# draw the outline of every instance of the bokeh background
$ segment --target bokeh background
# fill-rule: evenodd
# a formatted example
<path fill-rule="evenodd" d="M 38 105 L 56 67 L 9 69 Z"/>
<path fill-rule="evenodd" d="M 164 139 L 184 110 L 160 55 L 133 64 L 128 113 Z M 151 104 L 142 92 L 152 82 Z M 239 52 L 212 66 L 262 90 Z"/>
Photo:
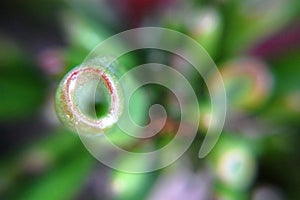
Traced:
<path fill-rule="evenodd" d="M 300 4 L 299 0 L 188 0 L 49 0 L 1 1 L 0 23 L 0 199 L 56 200 L 73 199 L 151 199 L 240 200 L 246 199 L 265 200 L 300 199 L 300 150 Z M 128 29 L 142 26 L 156 26 L 170 28 L 184 33 L 198 41 L 207 51 L 214 60 L 220 70 L 224 80 L 228 96 L 228 113 L 223 133 L 213 151 L 205 159 L 198 159 L 197 154 L 204 136 L 210 117 L 210 103 L 204 82 L 196 77 L 185 62 L 173 56 L 145 50 L 132 53 L 125 61 L 124 65 L 131 66 L 155 60 L 169 65 L 186 66 L 186 75 L 193 79 L 195 90 L 202 94 L 204 98 L 199 100 L 202 114 L 196 141 L 178 161 L 165 169 L 145 174 L 129 174 L 113 170 L 101 164 L 87 152 L 77 135 L 65 129 L 57 119 L 54 107 L 54 97 L 57 85 L 61 79 L 69 70 L 78 65 L 99 42 L 112 35 Z M 179 121 L 171 116 L 161 133 L 150 142 L 160 145 L 174 133 Z M 153 101 L 172 106 L 175 100 L 161 88 L 155 86 L 151 97 Z M 131 162 L 125 158 L 123 162 Z"/>

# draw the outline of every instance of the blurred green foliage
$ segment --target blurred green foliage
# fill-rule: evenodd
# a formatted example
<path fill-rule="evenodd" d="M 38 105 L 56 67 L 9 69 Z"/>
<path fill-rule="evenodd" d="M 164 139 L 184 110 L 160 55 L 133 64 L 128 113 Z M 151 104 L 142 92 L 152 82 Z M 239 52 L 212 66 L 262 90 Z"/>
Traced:
<path fill-rule="evenodd" d="M 26 199 L 30 200 L 51 199 L 146 199 L 154 195 L 168 200 L 171 192 L 178 195 L 173 199 L 188 198 L 195 194 L 195 199 L 271 199 L 300 199 L 299 154 L 300 86 L 300 26 L 299 22 L 300 4 L 298 0 L 266 0 L 260 1 L 252 0 L 240 1 L 236 0 L 192 1 L 139 1 L 131 0 L 117 1 L 78 1 L 68 0 L 42 1 L 31 0 L 6 3 L 3 7 L 5 11 L 1 13 L 0 44 L 0 126 L 1 133 L 0 188 L 0 199 Z M 231 68 L 226 63 L 247 57 L 253 58 L 265 64 L 273 82 L 271 89 L 266 91 L 267 99 L 262 103 L 246 109 L 235 102 L 246 102 L 253 94 L 251 81 L 236 76 L 228 78 L 228 117 L 224 130 L 213 152 L 206 158 L 201 160 L 197 159 L 197 152 L 204 137 L 210 115 L 209 97 L 204 84 L 196 81 L 195 87 L 202 95 L 203 116 L 196 140 L 184 156 L 184 160 L 180 160 L 168 168 L 155 172 L 143 174 L 132 174 L 116 171 L 96 164 L 96 160 L 85 149 L 78 136 L 61 127 L 54 113 L 53 100 L 55 88 L 62 77 L 75 66 L 79 65 L 91 50 L 107 37 L 126 29 L 140 26 L 160 26 L 177 30 L 190 36 L 203 45 L 220 69 Z M 184 184 L 192 188 L 199 186 L 192 181 L 186 183 L 181 180 L 169 181 L 163 176 L 176 169 L 178 164 L 191 173 L 207 173 L 212 180 L 203 180 L 210 189 L 209 195 L 200 194 L 179 185 Z M 149 61 L 150 50 L 132 52 L 118 60 L 127 69 Z M 171 119 L 166 127 L 158 137 L 153 138 L 153 145 L 159 148 L 169 142 L 178 119 Z M 171 100 L 160 87 L 153 87 L 154 93 L 151 97 L 153 101 L 169 105 Z M 144 151 L 142 142 L 137 140 L 129 149 L 136 152 Z M 127 138 L 115 138 L 113 134 L 111 138 L 117 144 L 127 145 L 131 139 Z M 133 106 L 133 112 L 138 113 L 137 119 L 146 119 L 149 111 L 137 111 Z M 177 184 L 178 188 L 166 187 L 164 193 L 159 193 L 158 186 Z M 145 164 L 134 163 L 126 158 L 121 158 L 119 164 Z M 98 167 L 100 169 L 98 181 L 91 181 Z M 172 56 L 165 54 L 165 63 L 171 63 Z M 134 103 L 142 104 L 144 100 L 137 95 Z M 59 56 L 54 53 L 41 56 L 45 51 L 59 52 Z M 258 193 L 265 187 L 269 188 L 268 193 Z"/>
<path fill-rule="evenodd" d="M 45 81 L 39 74 L 38 70 L 32 67 L 32 61 L 27 57 L 25 52 L 21 49 L 9 38 L 1 38 L 0 44 L 1 46 L 0 61 L 1 65 L 0 72 L 0 91 L 2 95 L 0 99 L 0 117 L 2 121 L 7 120 L 12 120 L 17 118 L 26 117 L 34 112 L 42 103 L 45 93 L 45 89 L 46 85 Z"/>

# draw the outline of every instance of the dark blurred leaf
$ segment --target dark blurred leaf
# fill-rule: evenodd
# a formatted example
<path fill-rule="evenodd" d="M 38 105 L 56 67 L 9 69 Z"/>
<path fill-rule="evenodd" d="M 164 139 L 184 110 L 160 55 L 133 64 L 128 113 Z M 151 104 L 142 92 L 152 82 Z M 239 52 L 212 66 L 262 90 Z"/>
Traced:
<path fill-rule="evenodd" d="M 17 47 L 13 42 L 9 42 L 5 41 L 5 38 L 1 38 L 0 41 L 1 44 L 0 51 L 1 52 L 0 57 L 1 64 L 0 69 L 0 92 L 1 96 L 0 101 L 0 121 L 8 120 L 25 117 L 33 113 L 41 104 L 43 100 L 46 87 L 43 77 L 39 72 L 34 69 L 30 60 L 26 57 L 26 53 Z"/>

